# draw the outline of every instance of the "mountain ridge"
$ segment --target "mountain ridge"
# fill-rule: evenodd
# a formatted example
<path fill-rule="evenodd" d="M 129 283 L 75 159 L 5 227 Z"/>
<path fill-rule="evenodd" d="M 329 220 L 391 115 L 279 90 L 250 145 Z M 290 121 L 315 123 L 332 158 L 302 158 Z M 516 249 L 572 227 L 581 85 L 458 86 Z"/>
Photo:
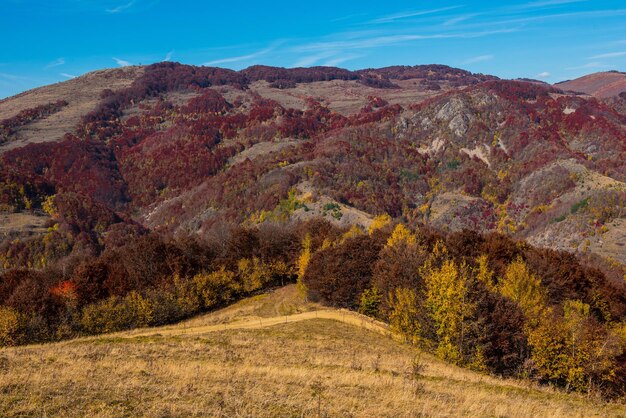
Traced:
<path fill-rule="evenodd" d="M 149 66 L 104 70 L 0 101 L 0 116 L 13 115 L 15 128 L 9 128 L 0 150 L 5 166 L 48 187 L 91 194 L 98 183 L 110 177 L 116 180 L 95 198 L 115 211 L 133 209 L 135 222 L 173 232 L 180 229 L 163 223 L 182 201 L 186 208 L 176 223 L 200 226 L 213 216 L 224 216 L 237 222 L 272 209 L 291 187 L 344 207 L 344 212 L 355 210 L 374 216 L 382 212 L 447 228 L 509 232 L 535 243 L 569 251 L 591 251 L 626 263 L 626 255 L 611 243 L 605 246 L 598 229 L 620 230 L 621 209 L 590 226 L 582 226 L 580 216 L 601 204 L 598 200 L 614 194 L 621 203 L 626 171 L 623 165 L 625 125 L 618 103 L 583 98 L 534 81 L 503 80 L 439 65 L 389 67 L 351 71 L 330 67 L 288 69 L 256 66 L 239 71 L 165 63 Z M 336 159 L 345 146 L 375 156 L 379 151 L 370 148 L 379 140 L 371 136 L 369 146 L 344 136 L 363 135 L 360 126 L 369 126 L 381 137 L 392 135 L 396 141 L 383 140 L 378 146 L 389 148 L 406 174 L 397 172 L 385 187 L 381 179 L 365 175 L 373 185 L 363 193 L 385 204 L 366 203 L 353 186 L 338 186 L 333 178 L 311 176 L 307 192 L 302 191 L 304 169 L 337 172 Z M 267 164 L 280 156 L 287 164 L 272 175 L 283 184 L 270 203 L 251 202 L 245 213 L 235 214 L 228 201 L 202 200 L 198 195 L 220 196 L 215 184 L 244 178 L 253 166 Z M 41 175 L 32 164 L 16 163 L 37 154 L 33 161 L 50 167 L 43 155 L 55 155 L 55 149 L 82 154 L 99 173 L 86 190 L 78 172 Z M 566 188 L 548 191 L 539 200 L 526 195 L 538 192 L 517 184 L 533 173 L 558 174 Z M 14 114 L 53 99 L 67 100 L 69 104 L 43 116 Z M 163 158 L 171 164 L 149 173 L 141 167 L 145 158 L 159 165 L 154 158 Z M 592 205 L 567 215 L 568 207 L 591 199 Z M 198 174 L 185 179 L 175 177 L 173 166 Z M 184 154 L 200 144 L 207 149 L 197 149 L 204 161 Z M 431 176 L 448 189 L 434 192 Z M 87 149 L 72 137 L 95 140 Z M 9 204 L 14 197 L 4 197 L 8 207 L 23 207 L 22 203 Z M 401 189 L 395 198 L 388 194 L 399 184 Z M 622 242 L 621 231 L 611 241 Z M 265 167 L 257 175 L 268 176 Z M 592 194 L 583 191 L 593 185 Z"/>
<path fill-rule="evenodd" d="M 626 73 L 618 71 L 608 71 L 604 72 L 599 72 L 586 75 L 573 80 L 567 80 L 553 84 L 565 90 L 587 94 L 599 98 L 608 98 L 617 96 L 626 91 Z"/>

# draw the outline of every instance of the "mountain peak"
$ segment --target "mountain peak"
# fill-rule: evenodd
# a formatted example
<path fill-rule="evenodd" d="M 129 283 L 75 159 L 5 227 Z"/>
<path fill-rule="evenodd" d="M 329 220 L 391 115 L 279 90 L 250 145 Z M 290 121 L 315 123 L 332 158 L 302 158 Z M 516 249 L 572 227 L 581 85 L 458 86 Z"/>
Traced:
<path fill-rule="evenodd" d="M 572 91 L 587 94 L 599 98 L 606 98 L 616 96 L 626 91 L 626 73 L 614 70 L 612 71 L 600 72 L 589 74 L 573 80 L 568 80 L 554 84 L 559 88 L 565 91 Z"/>

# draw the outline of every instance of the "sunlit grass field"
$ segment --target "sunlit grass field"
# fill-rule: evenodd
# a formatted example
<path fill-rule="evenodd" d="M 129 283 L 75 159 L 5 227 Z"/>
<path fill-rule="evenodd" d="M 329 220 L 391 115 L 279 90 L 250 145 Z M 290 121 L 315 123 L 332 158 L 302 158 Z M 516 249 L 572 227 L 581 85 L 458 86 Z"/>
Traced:
<path fill-rule="evenodd" d="M 626 416 L 626 406 L 618 404 L 609 404 L 515 380 L 501 380 L 449 365 L 391 338 L 385 327 L 352 313 L 330 310 L 301 300 L 293 285 L 271 293 L 245 300 L 225 309 L 173 326 L 93 337 L 52 344 L 11 348 L 0 351 L 0 416 L 138 416 L 157 417 L 180 416 L 287 416 L 354 416 L 358 417 L 399 416 L 549 417 Z"/>

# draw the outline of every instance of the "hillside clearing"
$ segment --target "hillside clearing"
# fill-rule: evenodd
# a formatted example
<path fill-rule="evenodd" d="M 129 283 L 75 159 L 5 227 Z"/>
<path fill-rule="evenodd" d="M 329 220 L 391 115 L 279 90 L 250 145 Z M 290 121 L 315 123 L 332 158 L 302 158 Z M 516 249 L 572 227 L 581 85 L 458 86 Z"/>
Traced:
<path fill-rule="evenodd" d="M 293 285 L 271 293 L 251 298 L 224 309 L 175 326 L 79 339 L 60 343 L 6 349 L 0 352 L 0 415 L 9 416 L 316 416 L 319 403 L 322 415 L 331 416 L 623 416 L 626 412 L 624 405 L 607 404 L 512 380 L 497 379 L 446 364 L 426 354 L 419 356 L 423 369 L 416 381 L 412 376 L 412 364 L 418 353 L 413 347 L 400 344 L 378 332 L 362 329 L 363 324 L 384 333 L 386 329 L 353 313 L 326 309 L 299 299 Z"/>

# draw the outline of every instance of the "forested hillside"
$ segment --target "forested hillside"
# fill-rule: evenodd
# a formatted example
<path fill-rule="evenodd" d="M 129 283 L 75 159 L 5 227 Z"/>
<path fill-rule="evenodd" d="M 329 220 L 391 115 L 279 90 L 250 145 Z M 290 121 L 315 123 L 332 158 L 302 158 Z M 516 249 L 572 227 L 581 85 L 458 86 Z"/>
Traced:
<path fill-rule="evenodd" d="M 331 67 L 288 69 L 257 66 L 240 71 L 162 63 L 144 67 L 104 71 L 0 101 L 0 192 L 0 344 L 9 346 L 177 322 L 268 288 L 295 282 L 309 299 L 351 309 L 390 323 L 398 334 L 448 361 L 496 375 L 528 378 L 582 392 L 620 398 L 626 389 L 626 292 L 626 116 L 623 96 L 600 99 L 529 81 L 510 81 L 438 65 L 350 71 Z"/>

